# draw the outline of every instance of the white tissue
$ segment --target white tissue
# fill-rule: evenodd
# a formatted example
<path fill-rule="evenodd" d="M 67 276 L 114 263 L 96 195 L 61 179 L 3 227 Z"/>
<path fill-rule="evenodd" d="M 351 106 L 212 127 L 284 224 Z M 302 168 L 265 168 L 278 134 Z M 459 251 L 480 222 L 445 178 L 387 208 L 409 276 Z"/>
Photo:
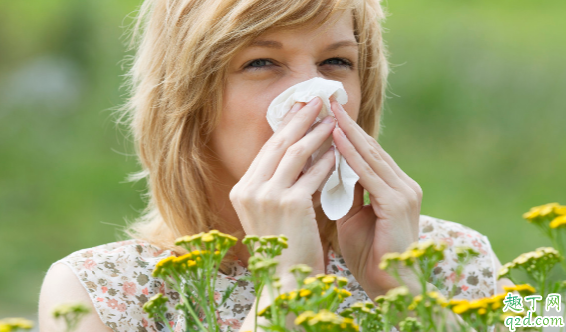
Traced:
<path fill-rule="evenodd" d="M 323 103 L 321 111 L 307 132 L 311 131 L 315 125 L 328 115 L 334 116 L 330 106 L 330 97 L 334 96 L 337 102 L 343 105 L 348 102 L 348 96 L 341 82 L 316 77 L 292 86 L 283 92 L 272 101 L 268 108 L 266 118 L 271 127 L 275 131 L 286 114 L 296 102 L 308 102 L 317 96 L 321 99 Z M 355 184 L 360 179 L 335 147 L 335 163 L 329 175 L 318 189 L 321 193 L 321 206 L 327 217 L 331 220 L 336 220 L 341 218 L 352 208 Z M 312 155 L 303 168 L 303 172 L 307 171 L 331 145 L 335 146 L 331 135 Z"/>

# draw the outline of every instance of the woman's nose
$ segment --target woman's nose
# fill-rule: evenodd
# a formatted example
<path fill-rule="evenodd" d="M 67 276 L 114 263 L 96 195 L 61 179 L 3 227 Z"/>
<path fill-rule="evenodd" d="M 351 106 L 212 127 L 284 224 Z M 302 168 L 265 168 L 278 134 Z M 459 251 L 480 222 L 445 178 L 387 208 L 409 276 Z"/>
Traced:
<path fill-rule="evenodd" d="M 308 74 L 303 74 L 295 76 L 288 82 L 287 81 L 288 87 L 289 87 L 302 82 L 307 81 L 316 77 L 319 77 L 324 79 L 324 77 L 317 72 L 313 72 Z"/>

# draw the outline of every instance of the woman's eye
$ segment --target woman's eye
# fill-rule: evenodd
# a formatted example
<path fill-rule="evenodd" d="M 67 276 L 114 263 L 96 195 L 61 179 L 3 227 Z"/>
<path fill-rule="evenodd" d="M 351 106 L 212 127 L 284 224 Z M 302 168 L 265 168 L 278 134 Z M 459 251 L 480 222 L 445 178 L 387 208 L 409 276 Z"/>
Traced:
<path fill-rule="evenodd" d="M 331 58 L 326 60 L 322 63 L 327 63 L 340 67 L 346 67 L 351 69 L 353 67 L 352 63 L 348 60 L 343 58 Z M 263 69 L 270 66 L 261 65 L 267 62 L 268 62 L 272 63 L 273 62 L 267 59 L 256 59 L 247 64 L 248 65 L 244 68 L 247 70 L 256 70 Z"/>
<path fill-rule="evenodd" d="M 261 64 L 265 62 L 272 62 L 267 59 L 256 59 L 251 62 L 244 68 L 249 69 L 253 69 L 251 70 L 261 69 L 266 66 L 262 66 Z"/>

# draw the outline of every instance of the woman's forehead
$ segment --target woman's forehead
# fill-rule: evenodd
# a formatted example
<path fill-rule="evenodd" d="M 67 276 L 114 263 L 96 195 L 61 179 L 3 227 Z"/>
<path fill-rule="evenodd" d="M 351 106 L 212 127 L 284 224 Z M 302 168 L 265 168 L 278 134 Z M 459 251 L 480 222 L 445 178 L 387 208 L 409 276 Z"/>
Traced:
<path fill-rule="evenodd" d="M 250 43 L 247 47 L 262 47 L 276 49 L 283 49 L 286 45 L 290 43 L 299 36 L 304 40 L 309 39 L 313 41 L 321 41 L 329 44 L 327 47 L 329 51 L 343 47 L 358 47 L 357 43 L 354 37 L 354 29 L 353 18 L 350 12 L 339 11 L 335 13 L 324 25 L 317 27 L 312 21 L 310 24 L 297 27 L 272 28 L 267 30 L 261 34 Z"/>

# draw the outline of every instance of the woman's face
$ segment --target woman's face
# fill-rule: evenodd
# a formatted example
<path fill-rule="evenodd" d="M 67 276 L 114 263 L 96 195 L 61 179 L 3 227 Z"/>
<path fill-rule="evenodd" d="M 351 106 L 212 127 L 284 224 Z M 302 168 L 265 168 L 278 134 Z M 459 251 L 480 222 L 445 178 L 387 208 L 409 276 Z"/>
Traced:
<path fill-rule="evenodd" d="M 293 30 L 279 30 L 267 31 L 256 39 L 257 45 L 248 47 L 236 54 L 228 68 L 224 102 L 220 122 L 212 134 L 209 146 L 218 159 L 216 176 L 225 184 L 232 186 L 242 177 L 266 141 L 272 136 L 273 132 L 266 119 L 266 112 L 271 101 L 286 89 L 298 83 L 317 77 L 342 82 L 348 95 L 348 102 L 343 106 L 353 119 L 357 119 L 361 93 L 359 77 L 357 71 L 358 50 L 353 29 L 353 19 L 350 11 L 335 14 L 325 25 L 315 30 L 311 26 Z M 343 42 L 337 47 L 331 47 L 338 42 Z"/>

